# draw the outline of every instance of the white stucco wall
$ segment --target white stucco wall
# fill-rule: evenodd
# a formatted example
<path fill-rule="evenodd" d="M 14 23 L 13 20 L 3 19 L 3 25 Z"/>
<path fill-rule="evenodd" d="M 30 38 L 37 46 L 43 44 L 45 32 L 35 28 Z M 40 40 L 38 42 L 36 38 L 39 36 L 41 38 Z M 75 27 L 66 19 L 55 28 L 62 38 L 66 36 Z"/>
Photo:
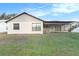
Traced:
<path fill-rule="evenodd" d="M 37 19 L 32 17 L 25 14 L 22 15 L 12 20 L 7 23 L 8 29 L 8 31 L 7 29 L 8 34 L 43 34 L 43 22 Z M 32 23 L 41 23 L 41 31 L 32 31 Z M 13 30 L 13 24 L 15 23 L 19 23 L 20 25 L 20 30 Z"/>
<path fill-rule="evenodd" d="M 7 20 L 0 20 L 0 33 L 7 32 L 6 25 L 5 21 Z"/>

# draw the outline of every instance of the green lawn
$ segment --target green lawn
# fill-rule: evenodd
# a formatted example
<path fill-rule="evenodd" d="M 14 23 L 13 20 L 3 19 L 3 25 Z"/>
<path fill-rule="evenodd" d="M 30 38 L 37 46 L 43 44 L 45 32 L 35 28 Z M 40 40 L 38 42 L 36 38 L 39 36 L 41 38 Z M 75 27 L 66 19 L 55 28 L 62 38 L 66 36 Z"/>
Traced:
<path fill-rule="evenodd" d="M 77 56 L 78 55 L 79 57 L 79 33 L 49 33 L 51 34 L 36 35 L 14 35 L 0 34 L 0 55 L 5 56 L 9 55 L 10 56 L 15 56 L 13 55 L 18 56 L 63 56 L 68 55 L 66 56 L 76 55 Z"/>

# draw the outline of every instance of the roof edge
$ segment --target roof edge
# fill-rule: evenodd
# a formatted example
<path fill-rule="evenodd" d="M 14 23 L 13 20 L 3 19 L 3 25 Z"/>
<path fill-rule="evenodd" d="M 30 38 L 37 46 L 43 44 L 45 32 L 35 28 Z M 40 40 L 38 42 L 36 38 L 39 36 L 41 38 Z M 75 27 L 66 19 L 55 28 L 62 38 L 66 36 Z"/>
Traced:
<path fill-rule="evenodd" d="M 21 15 L 24 14 L 28 15 L 41 21 L 45 21 L 32 15 L 28 13 L 24 12 L 22 13 L 21 13 L 10 19 L 5 22 L 7 23 L 8 22 Z"/>

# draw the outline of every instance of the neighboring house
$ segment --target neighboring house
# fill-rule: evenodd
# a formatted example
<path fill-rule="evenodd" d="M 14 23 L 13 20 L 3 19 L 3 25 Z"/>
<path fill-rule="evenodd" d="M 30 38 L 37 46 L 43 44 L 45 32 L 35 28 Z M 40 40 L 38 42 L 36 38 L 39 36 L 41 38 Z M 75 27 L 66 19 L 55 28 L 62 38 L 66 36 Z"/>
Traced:
<path fill-rule="evenodd" d="M 79 27 L 76 28 L 71 31 L 72 32 L 79 32 Z"/>
<path fill-rule="evenodd" d="M 1 33 L 6 32 L 7 32 L 6 25 L 6 20 L 0 20 L 0 31 Z"/>
<path fill-rule="evenodd" d="M 6 20 L 7 26 L 7 33 L 10 34 L 40 34 L 52 32 L 70 32 L 74 29 L 73 25 L 74 26 L 78 25 L 78 23 L 74 21 L 45 21 L 38 18 L 27 13 L 24 12 L 12 18 L 7 21 Z M 73 27 L 73 28 L 72 29 L 72 27 Z"/>

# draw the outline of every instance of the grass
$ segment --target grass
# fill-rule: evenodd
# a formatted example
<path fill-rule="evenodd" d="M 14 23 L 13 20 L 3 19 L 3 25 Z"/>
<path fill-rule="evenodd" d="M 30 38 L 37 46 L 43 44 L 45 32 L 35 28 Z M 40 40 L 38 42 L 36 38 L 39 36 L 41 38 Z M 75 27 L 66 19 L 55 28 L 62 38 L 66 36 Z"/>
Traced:
<path fill-rule="evenodd" d="M 36 35 L 14 35 L 0 34 L 0 55 L 3 56 L 71 56 L 76 55 L 74 56 L 79 56 L 79 33 L 49 33 L 51 34 Z"/>

